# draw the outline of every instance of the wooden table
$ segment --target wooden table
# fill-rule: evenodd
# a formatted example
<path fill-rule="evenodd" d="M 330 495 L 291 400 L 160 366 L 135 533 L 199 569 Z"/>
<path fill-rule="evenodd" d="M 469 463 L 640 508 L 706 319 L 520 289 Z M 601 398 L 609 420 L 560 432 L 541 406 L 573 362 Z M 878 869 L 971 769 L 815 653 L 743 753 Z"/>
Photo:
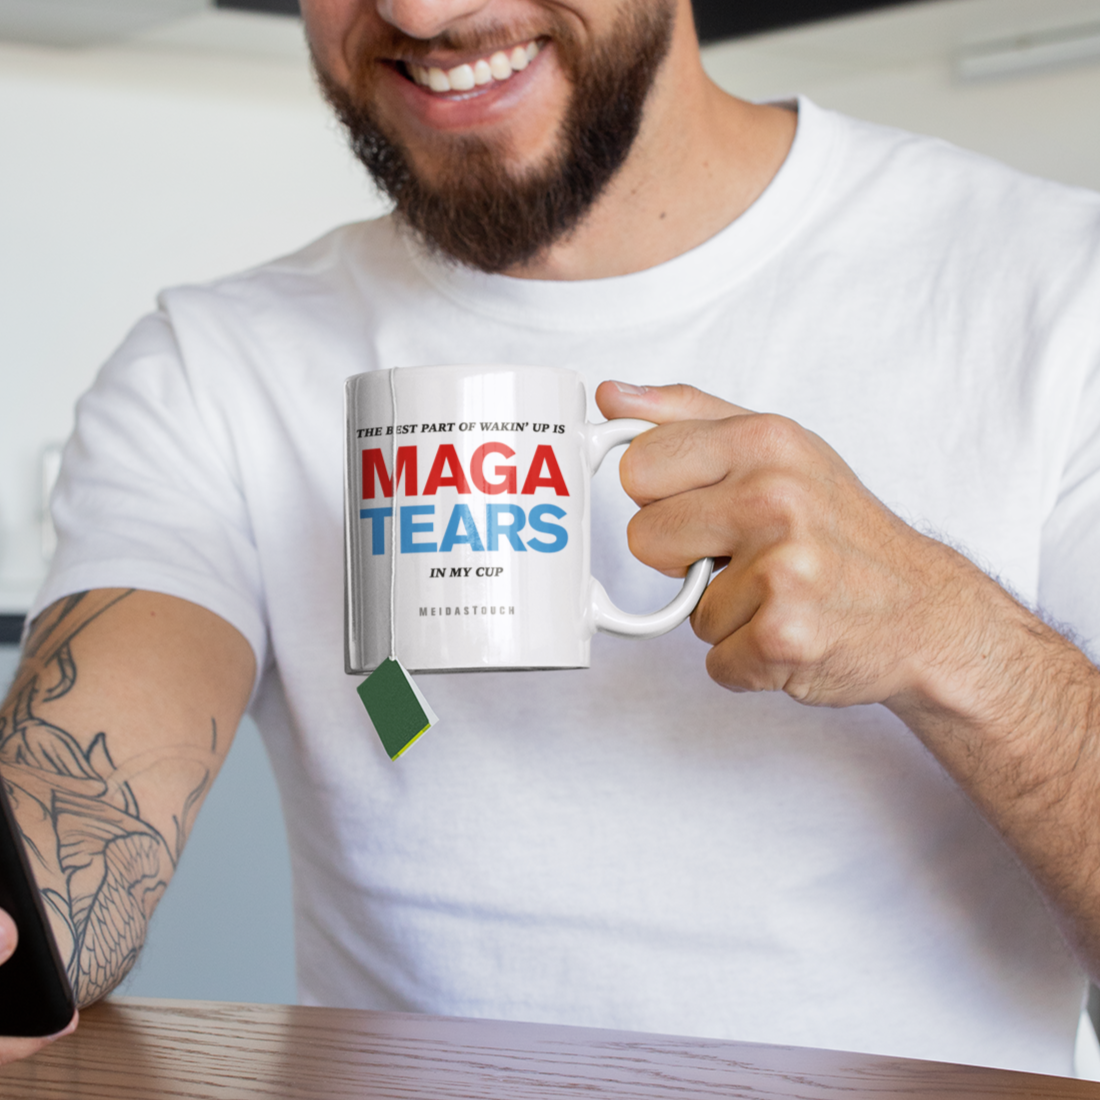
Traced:
<path fill-rule="evenodd" d="M 1100 1098 L 1100 1084 L 989 1069 L 827 1051 L 557 1026 L 315 1008 L 118 998 L 86 1010 L 78 1033 L 54 1044 L 26 1062 L 0 1068 L 0 1096 L 5 1100 L 240 1100 L 262 1098 L 285 1100 L 529 1100 L 626 1098 L 648 1100 L 814 1098 L 872 1097 L 878 1100 L 973 1098 Z"/>

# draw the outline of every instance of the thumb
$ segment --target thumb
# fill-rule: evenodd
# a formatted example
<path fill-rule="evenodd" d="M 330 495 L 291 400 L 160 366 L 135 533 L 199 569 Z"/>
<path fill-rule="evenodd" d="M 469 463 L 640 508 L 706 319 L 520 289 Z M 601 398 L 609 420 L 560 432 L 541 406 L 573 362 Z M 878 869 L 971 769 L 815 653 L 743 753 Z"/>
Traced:
<path fill-rule="evenodd" d="M 738 415 L 747 415 L 750 411 L 685 384 L 675 384 L 663 386 L 639 386 L 624 382 L 604 381 L 596 390 L 596 402 L 601 412 L 609 419 L 629 417 L 644 419 L 658 424 L 687 420 L 716 420 Z"/>
<path fill-rule="evenodd" d="M 18 940 L 18 932 L 14 921 L 6 911 L 0 909 L 0 964 L 6 962 L 15 951 Z"/>

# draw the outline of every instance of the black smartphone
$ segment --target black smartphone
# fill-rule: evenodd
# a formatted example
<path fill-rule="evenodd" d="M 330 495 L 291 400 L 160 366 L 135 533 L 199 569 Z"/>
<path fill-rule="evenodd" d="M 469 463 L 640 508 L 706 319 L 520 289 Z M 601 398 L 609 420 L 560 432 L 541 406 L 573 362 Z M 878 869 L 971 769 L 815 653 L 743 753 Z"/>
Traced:
<path fill-rule="evenodd" d="M 66 1027 L 71 1020 L 75 1009 L 75 1001 L 8 799 L 4 782 L 0 777 L 0 906 L 12 916 L 18 929 L 18 943 L 15 952 L 0 968 L 0 1036 L 38 1037 L 54 1034 Z"/>

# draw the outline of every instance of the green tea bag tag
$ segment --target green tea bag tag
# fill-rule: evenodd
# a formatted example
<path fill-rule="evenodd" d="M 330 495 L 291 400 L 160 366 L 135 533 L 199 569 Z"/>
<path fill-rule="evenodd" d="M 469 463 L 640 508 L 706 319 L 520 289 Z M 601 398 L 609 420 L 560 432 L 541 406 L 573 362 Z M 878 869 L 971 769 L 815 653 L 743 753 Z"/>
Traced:
<path fill-rule="evenodd" d="M 395 761 L 424 733 L 438 722 L 438 718 L 412 678 L 399 661 L 391 657 L 382 662 L 357 689 L 359 695 L 390 759 Z"/>
<path fill-rule="evenodd" d="M 391 523 L 389 554 L 390 568 L 389 613 L 390 654 L 356 689 L 390 759 L 395 761 L 424 733 L 438 722 L 438 718 L 412 678 L 397 657 L 396 623 L 397 549 L 393 541 L 393 528 Z M 395 473 L 392 487 L 393 499 L 391 514 L 395 515 L 399 489 L 397 435 L 397 403 L 395 369 L 390 369 L 389 378 L 393 429 L 391 459 Z M 374 554 L 379 552 L 379 547 L 371 547 Z"/>

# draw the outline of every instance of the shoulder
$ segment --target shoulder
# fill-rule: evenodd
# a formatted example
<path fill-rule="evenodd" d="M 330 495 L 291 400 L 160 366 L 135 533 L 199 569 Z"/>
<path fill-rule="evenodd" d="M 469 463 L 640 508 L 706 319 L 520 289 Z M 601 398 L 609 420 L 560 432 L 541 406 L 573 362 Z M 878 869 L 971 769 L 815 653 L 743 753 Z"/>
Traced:
<path fill-rule="evenodd" d="M 1100 236 L 1100 194 L 1087 189 L 1065 185 L 1027 174 L 985 155 L 962 148 L 944 140 L 848 117 L 808 104 L 808 108 L 820 123 L 833 129 L 839 169 L 835 177 L 835 201 L 868 203 L 872 210 L 892 211 L 897 219 L 909 224 L 932 215 L 963 230 L 969 225 L 981 230 L 994 226 L 1015 231 L 1086 229 Z"/>
<path fill-rule="evenodd" d="M 1100 193 L 1087 189 L 1065 185 L 1025 173 L 995 159 L 940 139 L 854 118 L 821 108 L 806 100 L 800 101 L 812 124 L 831 130 L 842 168 L 839 180 L 847 190 L 905 199 L 919 209 L 980 210 L 994 217 L 1011 207 L 1056 220 L 1061 216 L 1084 218 L 1094 223 L 1100 215 Z"/>
<path fill-rule="evenodd" d="M 393 218 L 387 217 L 340 226 L 293 253 L 263 263 L 249 269 L 200 284 L 172 288 L 162 292 L 158 300 L 169 314 L 188 305 L 214 311 L 277 311 L 284 315 L 315 309 L 365 295 L 411 269 L 408 254 Z"/>
<path fill-rule="evenodd" d="M 153 350 L 165 361 L 172 361 L 198 386 L 226 391 L 229 375 L 261 382 L 277 374 L 286 379 L 317 370 L 320 363 L 340 364 L 350 374 L 366 368 L 358 365 L 376 333 L 409 317 L 410 303 L 422 302 L 428 289 L 410 254 L 408 243 L 391 216 L 338 227 L 293 253 L 211 281 L 166 289 L 157 296 L 157 311 L 141 323 L 114 358 L 125 362 L 144 351 Z"/>
<path fill-rule="evenodd" d="M 192 402 L 211 419 L 238 404 L 279 389 L 296 402 L 324 387 L 339 395 L 343 378 L 369 367 L 371 336 L 418 275 L 400 234 L 389 217 L 340 227 L 291 254 L 206 283 L 179 286 L 160 292 L 157 310 L 143 318 L 104 365 L 86 405 L 102 399 L 117 403 L 125 393 L 155 407 Z"/>
<path fill-rule="evenodd" d="M 811 124 L 830 130 L 834 152 L 828 187 L 820 209 L 821 219 L 843 227 L 860 245 L 898 254 L 902 251 L 943 264 L 946 272 L 960 275 L 968 268 L 972 279 L 987 279 L 990 285 L 1020 285 L 1087 294 L 1094 307 L 1100 299 L 1100 193 L 1032 176 L 988 157 L 941 140 L 847 117 L 803 102 Z"/>

